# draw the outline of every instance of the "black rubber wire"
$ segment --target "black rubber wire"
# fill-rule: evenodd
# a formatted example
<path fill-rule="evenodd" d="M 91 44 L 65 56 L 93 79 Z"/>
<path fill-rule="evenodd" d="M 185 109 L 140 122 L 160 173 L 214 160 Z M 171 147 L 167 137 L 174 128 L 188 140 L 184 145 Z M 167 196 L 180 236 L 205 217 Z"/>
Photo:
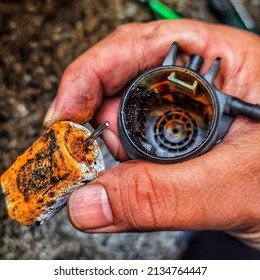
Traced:
<path fill-rule="evenodd" d="M 249 118 L 255 121 L 260 121 L 260 105 L 258 104 L 253 104 L 243 101 L 238 98 L 231 96 L 230 97 L 228 100 L 226 108 L 229 114 L 236 115 L 241 115 Z"/>

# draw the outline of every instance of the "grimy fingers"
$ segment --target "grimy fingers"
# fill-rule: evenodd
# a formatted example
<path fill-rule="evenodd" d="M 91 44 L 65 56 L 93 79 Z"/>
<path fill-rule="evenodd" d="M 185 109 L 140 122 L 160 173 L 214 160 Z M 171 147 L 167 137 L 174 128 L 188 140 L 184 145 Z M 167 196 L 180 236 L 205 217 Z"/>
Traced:
<path fill-rule="evenodd" d="M 225 56 L 222 69 L 223 75 L 230 82 L 230 75 L 235 75 L 244 63 L 244 57 L 237 55 L 234 60 L 235 55 L 248 50 L 248 48 L 243 46 L 239 40 L 239 34 L 241 37 L 242 32 L 237 30 L 190 20 L 180 20 L 178 21 L 159 21 L 142 24 L 133 23 L 120 26 L 117 30 L 84 53 L 77 59 L 69 65 L 64 74 L 57 95 L 46 116 L 44 123 L 45 127 L 48 127 L 55 122 L 59 120 L 72 120 L 79 123 L 84 123 L 92 118 L 98 108 L 101 104 L 104 96 L 108 97 L 116 94 L 134 78 L 140 73 L 150 68 L 161 64 L 172 42 L 177 41 L 183 51 L 189 54 L 195 53 L 203 56 L 208 59 L 205 64 L 205 70 L 216 56 Z M 256 40 L 256 36 L 245 33 L 247 41 L 247 46 L 254 45 L 249 42 Z M 226 83 L 226 89 L 232 89 L 232 83 Z M 232 40 L 229 38 L 231 31 L 234 36 Z M 238 75 L 238 83 L 245 80 L 240 80 Z M 234 94 L 241 94 L 237 90 Z M 237 87 L 237 81 L 233 84 Z M 236 49 L 239 44 L 240 50 Z"/>
<path fill-rule="evenodd" d="M 238 137 L 239 141 L 236 145 L 226 142 L 213 148 L 211 152 L 186 162 L 173 165 L 163 165 L 142 161 L 130 161 L 119 165 L 104 172 L 99 178 L 87 185 L 78 189 L 71 195 L 68 206 L 69 216 L 74 226 L 82 231 L 91 232 L 109 232 L 163 230 L 199 230 L 203 229 L 253 231 L 260 231 L 260 195 L 259 191 L 260 173 L 259 159 L 260 153 L 258 142 L 260 130 L 256 127 L 255 131 L 247 134 L 243 134 Z"/>

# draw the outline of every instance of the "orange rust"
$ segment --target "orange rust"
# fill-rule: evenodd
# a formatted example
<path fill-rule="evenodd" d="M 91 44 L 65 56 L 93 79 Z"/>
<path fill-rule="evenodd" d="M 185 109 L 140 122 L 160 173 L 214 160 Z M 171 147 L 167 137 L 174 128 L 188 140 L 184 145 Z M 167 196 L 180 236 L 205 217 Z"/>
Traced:
<path fill-rule="evenodd" d="M 205 105 L 204 108 L 203 114 L 210 117 L 208 118 L 212 120 L 214 114 L 213 110 L 212 101 L 209 95 L 207 85 L 200 79 L 191 72 L 184 69 L 177 69 L 179 70 L 174 70 L 174 71 L 179 79 L 186 82 L 192 84 L 196 79 L 198 82 L 198 95 L 193 97 L 193 100 L 197 101 Z M 160 98 L 163 97 L 164 99 L 168 99 L 170 102 L 174 102 L 173 98 L 172 93 L 173 92 L 170 87 L 170 82 L 167 80 L 163 80 L 158 82 L 151 85 L 150 88 L 157 93 L 160 94 Z"/>
<path fill-rule="evenodd" d="M 85 110 L 79 110 L 73 114 L 73 121 L 77 123 L 85 123 L 92 119 L 95 111 L 96 106 L 96 102 L 92 99 L 88 99 L 84 101 L 84 106 Z M 72 118 L 67 116 L 68 120 Z"/>
<path fill-rule="evenodd" d="M 56 202 L 55 197 L 66 194 L 67 187 L 76 185 L 83 178 L 82 163 L 86 163 L 89 167 L 95 160 L 98 153 L 98 148 L 96 144 L 87 147 L 84 143 L 88 136 L 87 132 L 76 127 L 69 122 L 61 122 L 55 124 L 44 133 L 31 147 L 27 149 L 23 155 L 18 157 L 14 164 L 1 176 L 1 184 L 5 193 L 8 207 L 8 213 L 11 218 L 25 225 L 30 225 L 34 223 L 40 215 L 44 213 L 46 206 L 49 207 Z"/>

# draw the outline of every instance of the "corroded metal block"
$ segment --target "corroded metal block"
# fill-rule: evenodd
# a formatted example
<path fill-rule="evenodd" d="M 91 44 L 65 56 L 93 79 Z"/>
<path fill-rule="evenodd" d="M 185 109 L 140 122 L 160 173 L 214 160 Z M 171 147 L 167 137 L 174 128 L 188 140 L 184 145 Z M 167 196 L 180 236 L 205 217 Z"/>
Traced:
<path fill-rule="evenodd" d="M 28 148 L 22 156 L 18 157 L 14 164 L 1 176 L 1 183 L 6 199 L 7 207 L 10 218 L 15 220 L 24 225 L 30 225 L 36 222 L 40 224 L 44 222 L 56 214 L 66 203 L 70 194 L 73 190 L 97 177 L 100 171 L 104 170 L 104 161 L 97 143 L 95 141 L 89 145 L 85 144 L 91 132 L 83 126 L 70 122 L 64 121 L 55 124 L 50 128 L 29 148 Z"/>

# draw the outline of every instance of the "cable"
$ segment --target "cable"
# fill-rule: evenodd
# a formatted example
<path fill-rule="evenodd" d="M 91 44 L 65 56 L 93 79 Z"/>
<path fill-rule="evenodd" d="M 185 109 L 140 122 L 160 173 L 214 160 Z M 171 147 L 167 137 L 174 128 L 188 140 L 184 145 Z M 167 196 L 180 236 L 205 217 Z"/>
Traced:
<path fill-rule="evenodd" d="M 231 96 L 230 96 L 227 101 L 226 110 L 227 113 L 234 115 L 242 115 L 247 117 L 255 121 L 260 121 L 260 105 L 258 104 L 253 104 L 246 102 L 243 101 L 238 98 Z"/>

